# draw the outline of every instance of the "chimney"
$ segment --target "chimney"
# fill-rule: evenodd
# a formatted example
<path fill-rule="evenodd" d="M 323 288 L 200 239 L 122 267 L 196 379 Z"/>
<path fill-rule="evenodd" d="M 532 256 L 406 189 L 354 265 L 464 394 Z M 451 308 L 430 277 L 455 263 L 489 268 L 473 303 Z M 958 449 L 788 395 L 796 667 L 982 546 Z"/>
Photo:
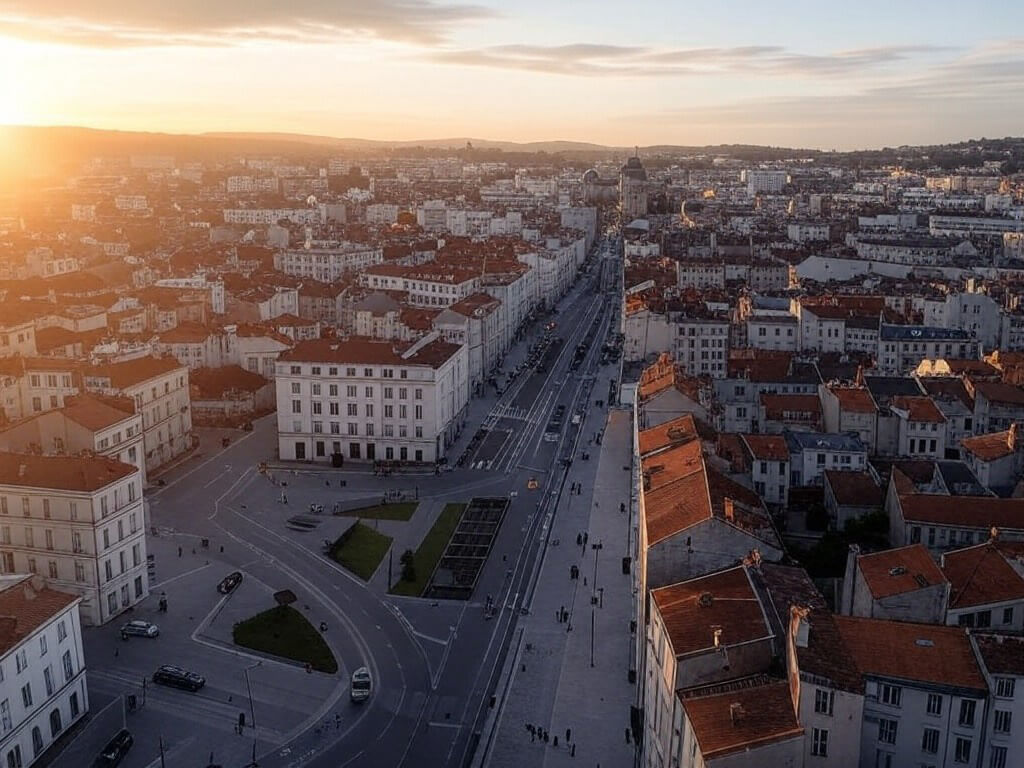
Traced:
<path fill-rule="evenodd" d="M 1018 434 L 1017 425 L 1014 421 L 1009 427 L 1007 441 L 1009 450 L 1017 451 L 1017 444 Z"/>
<path fill-rule="evenodd" d="M 994 543 L 994 542 L 998 541 L 1000 535 L 1000 531 L 998 527 L 992 526 L 990 529 L 990 542 Z"/>
<path fill-rule="evenodd" d="M 794 638 L 794 644 L 799 648 L 807 648 L 809 644 L 809 634 L 810 628 L 808 619 L 809 613 L 809 608 L 793 605 L 790 607 L 791 619 L 790 628 Z"/>
<path fill-rule="evenodd" d="M 722 646 L 722 636 L 723 632 L 722 628 L 718 627 L 713 629 L 713 643 L 715 649 L 720 649 Z"/>
<path fill-rule="evenodd" d="M 743 719 L 745 715 L 745 711 L 741 703 L 738 702 L 734 702 L 730 704 L 729 710 L 730 718 L 733 726 L 738 725 Z"/>
<path fill-rule="evenodd" d="M 724 498 L 724 512 L 726 520 L 731 522 L 735 521 L 735 514 L 734 503 L 731 498 Z"/>

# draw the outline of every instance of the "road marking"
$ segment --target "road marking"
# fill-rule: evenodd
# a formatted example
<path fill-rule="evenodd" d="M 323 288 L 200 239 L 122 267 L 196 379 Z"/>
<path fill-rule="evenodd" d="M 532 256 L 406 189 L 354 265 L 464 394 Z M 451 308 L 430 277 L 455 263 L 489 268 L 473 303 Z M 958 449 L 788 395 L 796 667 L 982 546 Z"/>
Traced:
<path fill-rule="evenodd" d="M 158 755 L 155 759 L 146 765 L 145 768 L 155 768 L 164 765 L 166 758 L 172 755 L 179 753 L 197 740 L 194 736 L 190 736 L 183 741 L 178 743 L 169 749 L 164 749 L 162 755 Z"/>
<path fill-rule="evenodd" d="M 156 589 L 203 570 L 212 566 L 209 562 L 207 564 L 200 566 L 182 573 L 176 576 L 150 586 L 150 592 L 152 593 Z"/>
<path fill-rule="evenodd" d="M 459 723 L 443 722 L 438 722 L 432 721 L 427 723 L 428 727 L 445 728 L 457 730 L 461 730 L 463 726 Z"/>

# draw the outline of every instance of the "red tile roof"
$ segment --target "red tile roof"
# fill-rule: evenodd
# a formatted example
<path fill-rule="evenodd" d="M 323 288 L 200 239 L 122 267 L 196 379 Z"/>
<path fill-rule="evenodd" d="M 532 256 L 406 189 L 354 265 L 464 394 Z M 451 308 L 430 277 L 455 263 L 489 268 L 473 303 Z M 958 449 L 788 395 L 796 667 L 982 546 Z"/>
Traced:
<path fill-rule="evenodd" d="M 111 398 L 98 396 L 90 393 L 83 393 L 65 399 L 65 406 L 61 411 L 68 419 L 92 431 L 98 431 L 132 418 L 135 413 L 134 402 L 127 398 Z"/>
<path fill-rule="evenodd" d="M 260 374 L 246 370 L 236 365 L 230 365 L 217 368 L 200 368 L 190 372 L 190 386 L 200 398 L 209 398 L 218 399 L 233 391 L 256 392 L 270 382 Z"/>
<path fill-rule="evenodd" d="M 464 299 L 451 305 L 448 309 L 468 317 L 481 317 L 489 315 L 496 311 L 500 307 L 501 302 L 487 294 L 478 292 L 470 295 Z"/>
<path fill-rule="evenodd" d="M 698 438 L 697 428 L 692 414 L 686 414 L 659 425 L 638 432 L 638 449 L 640 456 L 645 456 L 650 453 L 678 443 L 687 442 Z"/>
<path fill-rule="evenodd" d="M 987 462 L 1010 456 L 1016 452 L 1016 431 L 1005 431 L 961 438 L 961 444 L 964 450 L 981 460 Z"/>
<path fill-rule="evenodd" d="M 679 657 L 715 648 L 714 628 L 721 628 L 720 644 L 724 646 L 738 645 L 773 636 L 759 599 L 748 577 L 745 567 L 740 566 L 687 581 L 651 590 L 651 599 L 661 615 L 674 654 Z"/>
<path fill-rule="evenodd" d="M 411 366 L 428 366 L 438 369 L 459 351 L 461 346 L 437 339 L 426 344 L 407 359 L 402 357 L 402 352 L 412 346 L 398 342 L 352 339 L 345 341 L 333 339 L 316 339 L 300 342 L 292 349 L 281 353 L 279 360 L 297 362 L 380 365 Z"/>
<path fill-rule="evenodd" d="M 940 525 L 987 529 L 993 526 L 1004 529 L 1024 530 L 1024 499 L 980 496 L 950 496 L 939 494 L 899 493 L 899 503 L 906 521 Z"/>
<path fill-rule="evenodd" d="M 200 324 L 191 322 L 183 322 L 174 328 L 162 332 L 157 336 L 160 342 L 166 344 L 187 344 L 202 343 L 215 333 L 213 330 Z"/>
<path fill-rule="evenodd" d="M 42 580 L 37 577 L 26 576 L 23 580 L 4 586 L 0 592 L 0 655 L 6 654 L 20 644 L 42 626 L 80 600 L 79 596 L 54 590 L 41 585 Z"/>
<path fill-rule="evenodd" d="M 928 683 L 943 686 L 952 686 L 986 692 L 987 686 L 971 647 L 967 633 L 962 628 L 836 615 L 835 620 L 843 640 L 851 652 L 862 674 L 874 677 Z"/>
<path fill-rule="evenodd" d="M 831 392 L 838 398 L 841 411 L 874 414 L 878 409 L 870 393 L 866 388 L 854 387 L 830 387 Z"/>
<path fill-rule="evenodd" d="M 76 492 L 95 492 L 139 471 L 134 466 L 101 456 L 46 456 L 0 452 L 0 485 L 19 487 L 61 490 Z"/>
<path fill-rule="evenodd" d="M 988 672 L 993 675 L 1001 675 L 1024 676 L 1024 637 L 981 633 L 973 635 L 973 639 L 977 647 L 983 663 Z"/>
<path fill-rule="evenodd" d="M 742 434 L 741 438 L 755 460 L 788 461 L 790 456 L 785 438 L 781 435 L 753 434 Z"/>
<path fill-rule="evenodd" d="M 916 591 L 923 588 L 946 583 L 947 579 L 922 544 L 914 544 L 909 546 L 858 556 L 857 565 L 874 599 L 882 599 L 896 595 Z"/>
<path fill-rule="evenodd" d="M 185 368 L 178 360 L 172 357 L 159 358 L 149 357 L 144 357 L 127 361 L 90 366 L 83 369 L 83 376 L 90 378 L 109 379 L 112 388 L 121 390 Z"/>
<path fill-rule="evenodd" d="M 945 423 L 946 419 L 930 397 L 920 396 L 894 396 L 889 403 L 893 407 L 908 412 L 908 420 L 915 422 L 938 423 Z"/>
<path fill-rule="evenodd" d="M 949 608 L 963 608 L 1024 599 L 1024 579 L 1007 561 L 1003 554 L 990 542 L 944 553 L 942 557 L 942 569 L 951 584 Z"/>
<path fill-rule="evenodd" d="M 786 419 L 785 413 L 802 413 L 810 414 L 814 417 L 821 418 L 821 406 L 819 397 L 815 394 L 773 394 L 765 393 L 760 395 L 760 404 L 765 410 L 767 419 Z"/>
<path fill-rule="evenodd" d="M 803 730 L 795 715 L 788 683 L 781 681 L 712 695 L 696 697 L 681 696 L 683 707 L 696 737 L 702 755 L 705 761 L 740 752 L 747 752 L 760 746 L 803 737 Z M 738 711 L 742 713 L 737 722 L 731 716 Z M 757 763 L 757 758 L 752 758 L 751 764 Z"/>
<path fill-rule="evenodd" d="M 876 482 L 871 473 L 866 471 L 856 471 L 824 470 L 825 481 L 830 488 L 837 504 L 841 506 L 881 507 L 884 500 L 884 491 Z"/>
<path fill-rule="evenodd" d="M 973 382 L 975 395 L 982 395 L 990 402 L 1013 405 L 1024 405 L 1024 389 L 1014 385 L 1001 382 L 983 381 Z"/>

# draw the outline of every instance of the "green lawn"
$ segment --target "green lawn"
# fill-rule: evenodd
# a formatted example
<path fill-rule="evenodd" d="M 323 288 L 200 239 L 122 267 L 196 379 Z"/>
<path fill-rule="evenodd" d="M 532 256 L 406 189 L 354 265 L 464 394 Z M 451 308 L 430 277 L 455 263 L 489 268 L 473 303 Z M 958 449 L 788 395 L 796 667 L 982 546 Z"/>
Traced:
<path fill-rule="evenodd" d="M 409 581 L 399 579 L 390 590 L 392 594 L 411 596 L 420 596 L 426 588 L 429 579 L 438 561 L 442 555 L 467 505 L 458 503 L 450 503 L 445 506 L 438 518 L 414 554 L 415 580 Z"/>
<path fill-rule="evenodd" d="M 338 665 L 330 649 L 316 628 L 311 625 L 300 612 L 289 606 L 276 606 L 235 625 L 233 631 L 234 644 L 254 650 L 308 664 L 318 671 L 333 674 L 338 671 Z"/>
<path fill-rule="evenodd" d="M 364 580 L 370 580 L 390 546 L 392 539 L 361 522 L 357 522 L 335 541 L 330 550 L 330 557 L 344 567 Z"/>
<path fill-rule="evenodd" d="M 336 513 L 342 516 L 352 516 L 364 519 L 373 519 L 407 521 L 412 517 L 418 506 L 418 502 L 397 502 L 370 506 L 343 511 Z"/>

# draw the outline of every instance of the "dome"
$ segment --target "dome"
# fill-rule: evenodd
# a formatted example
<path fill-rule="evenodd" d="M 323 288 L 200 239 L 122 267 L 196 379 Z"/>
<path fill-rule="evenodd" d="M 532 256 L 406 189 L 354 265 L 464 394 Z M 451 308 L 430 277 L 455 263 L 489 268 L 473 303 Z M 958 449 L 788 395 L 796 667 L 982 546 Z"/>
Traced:
<path fill-rule="evenodd" d="M 582 177 L 582 182 L 585 184 L 598 182 L 600 175 L 596 169 L 590 169 L 584 173 Z"/>
<path fill-rule="evenodd" d="M 645 181 L 647 177 L 646 172 L 640 159 L 638 156 L 631 156 L 622 167 L 621 171 L 622 177 L 641 181 Z"/>

